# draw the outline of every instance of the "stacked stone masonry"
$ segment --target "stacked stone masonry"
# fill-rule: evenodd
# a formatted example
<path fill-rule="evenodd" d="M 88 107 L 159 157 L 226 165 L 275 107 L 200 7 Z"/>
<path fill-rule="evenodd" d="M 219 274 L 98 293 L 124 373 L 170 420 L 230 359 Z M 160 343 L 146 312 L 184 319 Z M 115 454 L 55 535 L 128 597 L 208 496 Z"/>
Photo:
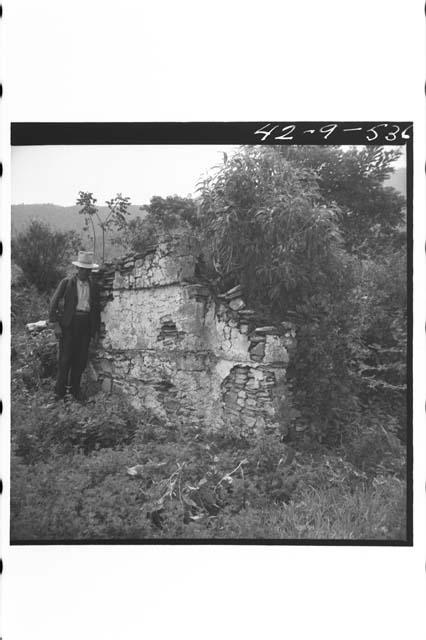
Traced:
<path fill-rule="evenodd" d="M 221 429 L 249 437 L 279 428 L 279 408 L 285 401 L 286 391 L 285 378 L 288 362 L 295 345 L 295 330 L 291 323 L 286 322 L 279 325 L 258 326 L 256 314 L 246 307 L 241 288 L 237 287 L 221 295 L 216 294 L 205 283 L 197 282 L 197 248 L 190 240 L 178 238 L 151 248 L 144 253 L 129 256 L 114 264 L 106 265 L 100 275 L 101 297 L 101 339 L 95 362 L 95 368 L 104 390 L 120 389 L 129 396 L 135 406 L 151 408 L 162 419 L 213 429 Z"/>

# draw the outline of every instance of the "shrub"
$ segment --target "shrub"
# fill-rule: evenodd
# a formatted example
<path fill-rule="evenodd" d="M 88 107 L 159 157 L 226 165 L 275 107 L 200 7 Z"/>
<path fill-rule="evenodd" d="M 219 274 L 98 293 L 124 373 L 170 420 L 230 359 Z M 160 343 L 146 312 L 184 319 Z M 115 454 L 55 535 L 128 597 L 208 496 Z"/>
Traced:
<path fill-rule="evenodd" d="M 407 318 L 406 259 L 404 251 L 397 251 L 384 257 L 380 263 L 371 260 L 363 262 L 359 287 L 355 293 L 360 300 L 359 327 L 361 347 L 357 355 L 357 368 L 361 386 L 360 395 L 364 403 L 394 416 L 399 421 L 399 435 L 405 440 L 406 428 L 407 338 Z"/>
<path fill-rule="evenodd" d="M 373 413 L 371 409 L 362 415 L 359 421 L 346 426 L 343 439 L 343 449 L 346 459 L 370 476 L 374 476 L 378 474 L 392 474 L 404 480 L 406 472 L 406 449 L 398 436 L 400 426 L 397 418 L 391 416 L 377 409 Z"/>
<path fill-rule="evenodd" d="M 11 522 L 11 540 L 88 539 L 145 537 L 150 535 L 151 525 L 141 514 L 143 496 L 138 486 L 126 476 L 126 465 L 130 452 L 125 449 L 121 452 L 105 450 L 93 452 L 89 457 L 77 452 L 62 454 L 50 452 L 49 460 L 35 465 L 26 465 L 18 458 L 12 459 Z"/>
<path fill-rule="evenodd" d="M 84 454 L 99 448 L 114 447 L 130 443 L 141 424 L 141 416 L 122 397 L 100 394 L 88 403 L 83 405 L 72 402 L 71 404 L 46 402 L 46 398 L 34 398 L 23 408 L 18 401 L 12 404 L 12 421 L 15 426 L 13 434 L 14 452 L 28 464 L 47 459 L 53 447 L 59 453 L 66 453 L 79 448 Z"/>
<path fill-rule="evenodd" d="M 12 259 L 22 270 L 28 282 L 33 285 L 41 292 L 49 292 L 65 274 L 71 255 L 76 253 L 81 245 L 81 240 L 75 232 L 62 232 L 52 230 L 48 224 L 37 220 L 32 220 L 27 228 L 12 239 Z"/>
<path fill-rule="evenodd" d="M 11 310 L 12 328 L 13 332 L 12 339 L 16 331 L 23 328 L 27 323 L 47 319 L 49 303 L 49 298 L 47 294 L 43 292 L 39 292 L 34 285 L 28 285 L 20 286 L 16 285 L 11 287 Z"/>
<path fill-rule="evenodd" d="M 14 393 L 18 393 L 23 386 L 28 390 L 38 391 L 47 379 L 55 377 L 57 369 L 57 354 L 58 344 L 53 332 L 44 330 L 42 332 L 29 335 L 15 335 L 12 341 L 12 360 L 14 364 L 12 371 L 12 388 Z"/>
<path fill-rule="evenodd" d="M 176 234 L 192 234 L 198 225 L 197 212 L 197 207 L 192 198 L 184 198 L 177 196 L 169 196 L 165 198 L 154 196 L 148 205 L 140 209 L 148 214 L 143 218 L 139 217 L 130 220 L 121 240 L 126 247 L 136 252 L 143 252 L 160 241 Z"/>

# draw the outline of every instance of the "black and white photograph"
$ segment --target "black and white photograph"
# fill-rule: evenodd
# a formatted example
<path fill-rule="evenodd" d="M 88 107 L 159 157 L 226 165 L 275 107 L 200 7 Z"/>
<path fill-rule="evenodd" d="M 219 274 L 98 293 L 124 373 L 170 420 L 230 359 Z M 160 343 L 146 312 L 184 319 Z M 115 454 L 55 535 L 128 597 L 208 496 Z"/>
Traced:
<path fill-rule="evenodd" d="M 295 143 L 287 143 L 297 125 L 262 124 L 248 144 L 149 144 L 21 144 L 12 147 L 11 270 L 11 475 L 10 532 L 12 544 L 113 543 L 348 543 L 406 545 L 411 543 L 412 511 L 410 376 L 410 280 L 408 267 L 411 226 L 407 216 L 412 199 L 407 143 L 412 127 L 395 124 L 351 125 L 342 131 L 368 130 L 365 139 L 333 144 L 338 124 L 305 123 Z M 309 144 L 314 133 L 321 133 L 321 140 Z"/>
<path fill-rule="evenodd" d="M 0 637 L 9 640 L 279 640 L 424 640 L 425 561 L 426 381 L 424 3 L 395 0 L 363 0 L 351 5 L 336 0 L 176 2 L 85 0 L 4 0 L 0 7 Z"/>

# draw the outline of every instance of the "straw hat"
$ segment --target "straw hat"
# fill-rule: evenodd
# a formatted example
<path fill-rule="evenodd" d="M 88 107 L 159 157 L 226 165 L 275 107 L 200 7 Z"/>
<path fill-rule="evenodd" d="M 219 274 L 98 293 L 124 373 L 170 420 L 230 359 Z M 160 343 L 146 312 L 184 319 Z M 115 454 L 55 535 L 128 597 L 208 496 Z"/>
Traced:
<path fill-rule="evenodd" d="M 78 257 L 77 261 L 72 261 L 72 264 L 76 266 L 81 268 L 92 269 L 96 269 L 100 266 L 94 263 L 93 262 L 93 252 L 81 251 L 78 253 Z"/>

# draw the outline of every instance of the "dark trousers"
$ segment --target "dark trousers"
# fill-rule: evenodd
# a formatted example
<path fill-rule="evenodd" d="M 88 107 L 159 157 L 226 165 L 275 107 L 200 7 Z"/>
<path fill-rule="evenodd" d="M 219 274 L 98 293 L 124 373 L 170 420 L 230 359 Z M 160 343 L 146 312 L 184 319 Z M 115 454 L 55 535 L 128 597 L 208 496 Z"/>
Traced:
<path fill-rule="evenodd" d="M 66 386 L 70 385 L 72 394 L 76 397 L 80 394 L 80 384 L 81 376 L 87 364 L 90 339 L 90 331 L 89 314 L 82 314 L 76 313 L 73 317 L 70 327 L 62 329 L 62 335 L 59 341 L 59 352 L 58 373 L 55 391 L 58 396 L 63 397 L 66 392 Z"/>

